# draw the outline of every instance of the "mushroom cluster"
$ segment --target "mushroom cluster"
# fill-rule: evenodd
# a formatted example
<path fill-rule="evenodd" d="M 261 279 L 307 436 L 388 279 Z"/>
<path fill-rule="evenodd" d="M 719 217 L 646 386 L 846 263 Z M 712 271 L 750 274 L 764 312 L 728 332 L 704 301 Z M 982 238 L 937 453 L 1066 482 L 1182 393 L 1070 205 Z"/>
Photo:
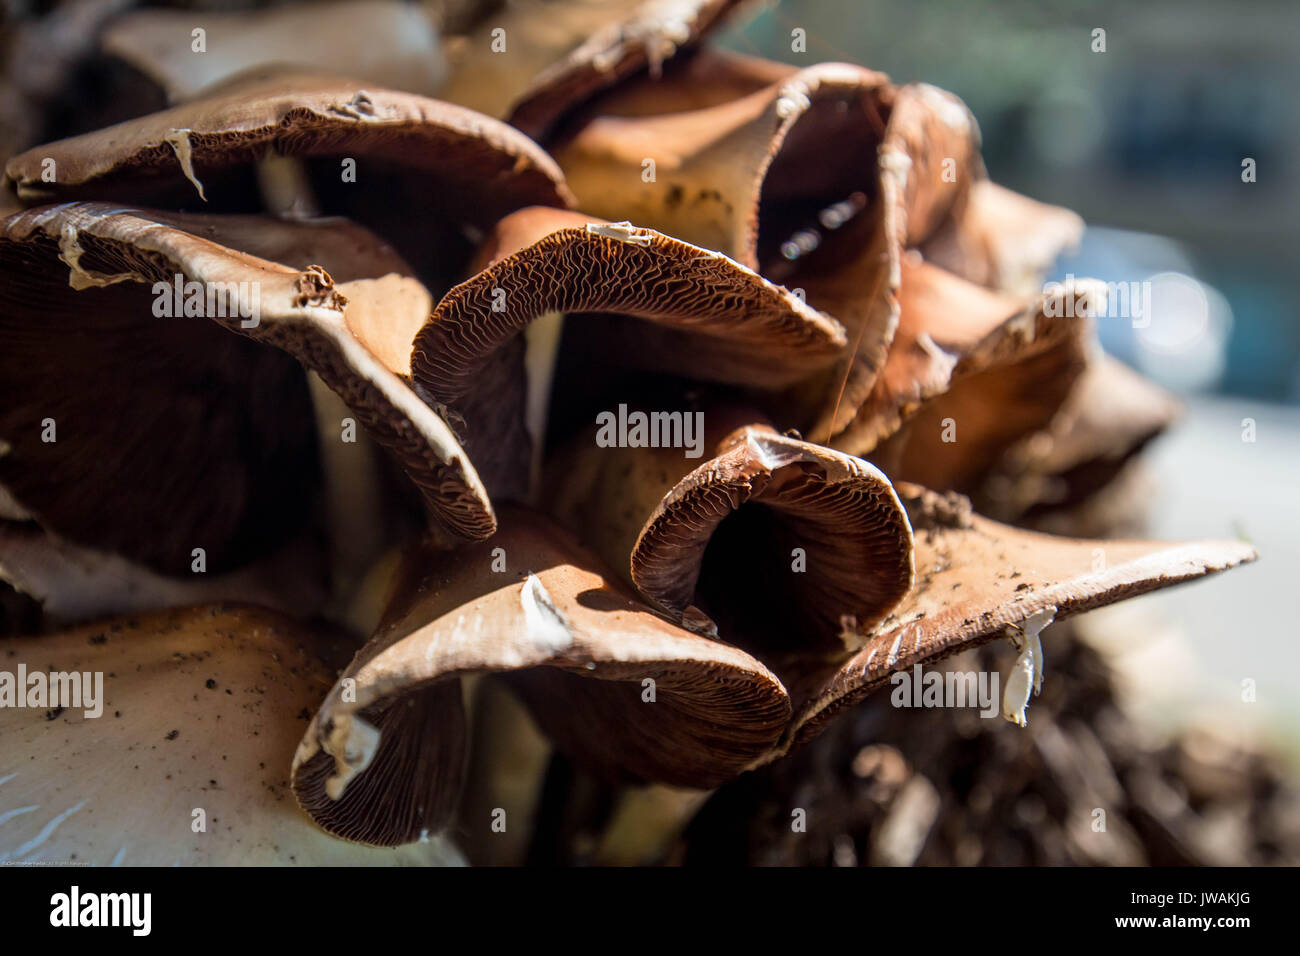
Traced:
<path fill-rule="evenodd" d="M 1255 552 L 1242 542 L 1171 543 L 1050 536 L 1098 498 L 1178 409 L 1168 396 L 1100 353 L 1093 322 L 1106 288 L 1088 280 L 1044 287 L 1045 272 L 1083 228 L 1075 214 L 1017 195 L 986 178 L 975 120 L 955 95 L 841 62 L 799 67 L 728 53 L 703 39 L 745 4 L 732 0 L 483 3 L 353 0 L 232 15 L 148 9 L 112 19 L 90 43 L 120 97 L 121 122 L 21 150 L 5 164 L 0 244 L 0 582 L 39 605 L 0 652 L 0 667 L 105 675 L 104 714 L 0 707 L 0 861 L 77 857 L 95 862 L 438 862 L 456 854 L 434 838 L 453 822 L 471 755 L 465 699 L 487 676 L 517 695 L 551 743 L 576 764 L 613 782 L 710 789 L 794 751 L 895 674 L 1004 637 L 1021 650 L 1001 706 L 1019 724 L 1043 679 L 1042 629 L 1055 619 L 1248 562 Z M 45 103 L 54 94 L 7 84 L 9 93 Z"/>

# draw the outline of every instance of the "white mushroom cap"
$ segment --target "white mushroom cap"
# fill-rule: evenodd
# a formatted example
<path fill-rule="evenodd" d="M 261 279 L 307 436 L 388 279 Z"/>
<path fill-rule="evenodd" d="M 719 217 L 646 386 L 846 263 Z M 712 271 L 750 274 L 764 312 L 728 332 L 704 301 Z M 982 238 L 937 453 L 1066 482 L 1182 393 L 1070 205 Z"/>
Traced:
<path fill-rule="evenodd" d="M 0 639 L 0 695 L 8 675 L 62 672 L 92 675 L 87 690 L 103 684 L 88 718 L 85 708 L 0 706 L 0 863 L 74 862 L 104 865 L 361 865 L 459 863 L 459 853 L 437 839 L 398 850 L 371 849 L 342 842 L 317 829 L 297 805 L 287 781 L 291 760 L 308 714 L 331 683 L 333 672 L 319 659 L 320 638 L 271 613 L 254 609 L 208 606 L 85 625 L 49 637 Z"/>

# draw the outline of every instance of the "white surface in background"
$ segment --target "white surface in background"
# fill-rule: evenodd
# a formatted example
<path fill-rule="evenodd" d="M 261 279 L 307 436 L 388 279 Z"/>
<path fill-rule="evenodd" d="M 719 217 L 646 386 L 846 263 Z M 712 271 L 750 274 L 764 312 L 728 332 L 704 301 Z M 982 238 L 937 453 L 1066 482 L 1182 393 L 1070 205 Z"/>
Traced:
<path fill-rule="evenodd" d="M 1247 538 L 1261 554 L 1256 564 L 1085 615 L 1081 622 L 1090 638 L 1118 654 L 1115 660 L 1130 688 L 1132 705 L 1164 726 L 1190 721 L 1215 723 L 1226 731 L 1247 734 L 1282 732 L 1289 746 L 1300 752 L 1300 409 L 1236 399 L 1191 398 L 1184 418 L 1144 456 L 1158 489 L 1150 506 L 1151 536 L 1168 539 Z M 1255 680 L 1257 703 L 1242 702 L 1242 680 Z M 1242 442 L 1244 418 L 1256 420 L 1256 442 Z"/>

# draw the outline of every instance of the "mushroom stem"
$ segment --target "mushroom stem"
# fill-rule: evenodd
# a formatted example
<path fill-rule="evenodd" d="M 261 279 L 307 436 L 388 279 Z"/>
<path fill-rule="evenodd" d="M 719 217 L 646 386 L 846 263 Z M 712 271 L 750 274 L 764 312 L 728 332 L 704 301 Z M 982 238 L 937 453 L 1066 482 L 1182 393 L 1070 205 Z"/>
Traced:
<path fill-rule="evenodd" d="M 256 173 L 259 187 L 266 209 L 274 214 L 291 218 L 307 218 L 319 215 L 319 203 L 315 195 L 306 166 L 301 159 L 278 155 L 272 151 L 256 161 Z"/>
<path fill-rule="evenodd" d="M 525 371 L 527 386 L 525 424 L 531 444 L 529 471 L 530 499 L 535 499 L 541 477 L 543 453 L 546 441 L 546 429 L 549 416 L 551 394 L 560 346 L 564 330 L 564 315 L 559 312 L 548 312 L 537 319 L 524 330 L 525 344 Z"/>

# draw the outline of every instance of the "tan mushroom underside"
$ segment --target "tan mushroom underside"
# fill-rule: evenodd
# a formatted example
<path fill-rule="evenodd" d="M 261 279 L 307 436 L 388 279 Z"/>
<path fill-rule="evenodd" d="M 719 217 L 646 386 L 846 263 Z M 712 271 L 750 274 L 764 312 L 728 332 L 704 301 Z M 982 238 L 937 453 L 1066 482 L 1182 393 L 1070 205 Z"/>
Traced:
<path fill-rule="evenodd" d="M 102 674 L 103 715 L 87 719 L 84 707 L 53 710 L 0 706 L 0 863 L 49 862 L 100 865 L 405 865 L 461 862 L 455 849 L 441 840 L 390 851 L 348 845 L 317 829 L 295 804 L 286 775 L 305 716 L 331 682 L 331 670 L 319 659 L 320 639 L 268 611 L 222 606 L 206 606 L 94 623 L 49 636 L 0 640 L 0 669 L 13 675 L 22 663 L 29 672 Z"/>
<path fill-rule="evenodd" d="M 884 684 L 892 675 L 1004 636 L 1007 626 L 1020 623 L 1039 610 L 1055 606 L 1058 619 L 1253 561 L 1257 556 L 1253 547 L 1238 541 L 1169 542 L 1062 539 L 1011 528 L 972 514 L 967 500 L 957 495 L 942 496 L 911 484 L 896 486 L 911 518 L 916 544 L 916 586 L 888 620 L 867 635 L 863 648 L 832 671 L 808 667 L 800 673 L 783 673 L 798 709 L 786 742 L 796 747 L 816 736 L 833 716 Z"/>
<path fill-rule="evenodd" d="M 906 405 L 939 391 L 948 380 L 932 362 L 928 374 L 910 378 L 890 349 L 899 319 L 900 251 L 918 246 L 957 273 L 989 287 L 1011 286 L 1018 297 L 1078 234 L 1078 217 L 990 185 L 985 178 L 975 121 L 959 98 L 923 83 L 892 87 L 885 76 L 841 63 L 803 69 L 706 50 L 674 62 L 662 79 L 640 77 L 599 98 L 579 113 L 553 149 L 583 207 L 610 218 L 629 218 L 729 253 L 766 276 L 799 289 L 809 303 L 840 320 L 849 332 L 850 348 L 837 368 L 789 391 L 785 409 L 810 437 L 862 455 L 899 426 Z M 1023 239 L 1003 239 L 1000 215 L 1013 216 L 1023 227 Z M 892 383 L 877 380 L 888 354 L 896 361 Z M 655 160 L 655 178 L 647 183 L 641 175 L 647 158 Z M 784 247 L 814 238 L 813 246 L 787 255 Z M 918 332 L 934 319 L 912 317 L 909 327 Z M 1020 310 L 1007 304 L 1002 319 Z M 915 342 L 902 343 L 904 359 Z M 839 207 L 851 206 L 847 222 Z"/>
<path fill-rule="evenodd" d="M 498 535 L 450 554 L 421 549 L 410 556 L 383 623 L 323 701 L 295 758 L 294 785 L 300 801 L 322 826 L 345 838 L 376 844 L 404 843 L 448 824 L 460 785 L 465 739 L 458 678 L 473 674 L 506 672 L 547 734 L 583 766 L 615 779 L 710 787 L 740 773 L 773 744 L 788 720 L 789 706 L 783 687 L 759 662 L 739 650 L 675 627 L 630 596 L 571 536 L 537 514 L 506 506 Z"/>
<path fill-rule="evenodd" d="M 445 407 L 465 422 L 465 443 L 493 494 L 520 495 L 527 473 L 526 460 L 524 345 L 519 333 L 534 320 L 549 313 L 599 313 L 607 317 L 631 317 L 687 335 L 694 355 L 677 353 L 670 359 L 650 349 L 647 357 L 674 361 L 675 370 L 699 373 L 710 379 L 776 389 L 831 363 L 845 342 L 842 326 L 727 257 L 649 230 L 592 220 L 576 214 L 536 208 L 504 219 L 483 250 L 484 269 L 451 290 L 437 305 L 427 325 L 416 335 L 411 360 L 414 382 L 428 400 Z M 635 332 L 628 332 L 623 341 L 627 363 L 639 364 L 640 350 Z"/>
<path fill-rule="evenodd" d="M 404 379 L 405 366 L 387 367 L 382 358 L 394 364 L 402 361 L 401 336 L 412 334 L 428 302 L 416 281 L 395 273 L 336 285 L 318 264 L 297 269 L 252 256 L 172 226 L 171 222 L 222 238 L 229 223 L 233 242 L 256 234 L 255 223 L 230 217 L 184 217 L 90 203 L 60 205 L 19 214 L 3 222 L 4 239 L 14 249 L 31 248 L 39 257 L 57 255 L 70 268 L 72 289 L 130 284 L 139 288 L 138 322 L 185 322 L 189 317 L 154 319 L 147 295 L 155 282 L 172 283 L 176 273 L 209 289 L 235 288 L 228 307 L 210 318 L 229 330 L 284 349 L 314 371 L 349 404 L 364 427 L 397 458 L 421 492 L 435 522 L 453 537 L 474 538 L 492 533 L 492 510 L 472 465 L 445 423 L 415 395 Z M 317 227 L 263 219 L 263 233 L 278 229 L 281 240 L 256 240 L 259 245 L 273 243 L 303 255 L 291 245 L 293 234 L 318 232 L 306 245 L 309 252 L 331 247 L 340 263 L 346 262 L 343 251 L 364 242 L 365 231 L 351 226 L 340 236 L 325 240 Z M 400 259 L 373 247 L 344 268 L 387 260 L 400 269 Z M 257 294 L 258 322 L 251 328 L 236 306 L 252 307 L 252 295 Z"/>

